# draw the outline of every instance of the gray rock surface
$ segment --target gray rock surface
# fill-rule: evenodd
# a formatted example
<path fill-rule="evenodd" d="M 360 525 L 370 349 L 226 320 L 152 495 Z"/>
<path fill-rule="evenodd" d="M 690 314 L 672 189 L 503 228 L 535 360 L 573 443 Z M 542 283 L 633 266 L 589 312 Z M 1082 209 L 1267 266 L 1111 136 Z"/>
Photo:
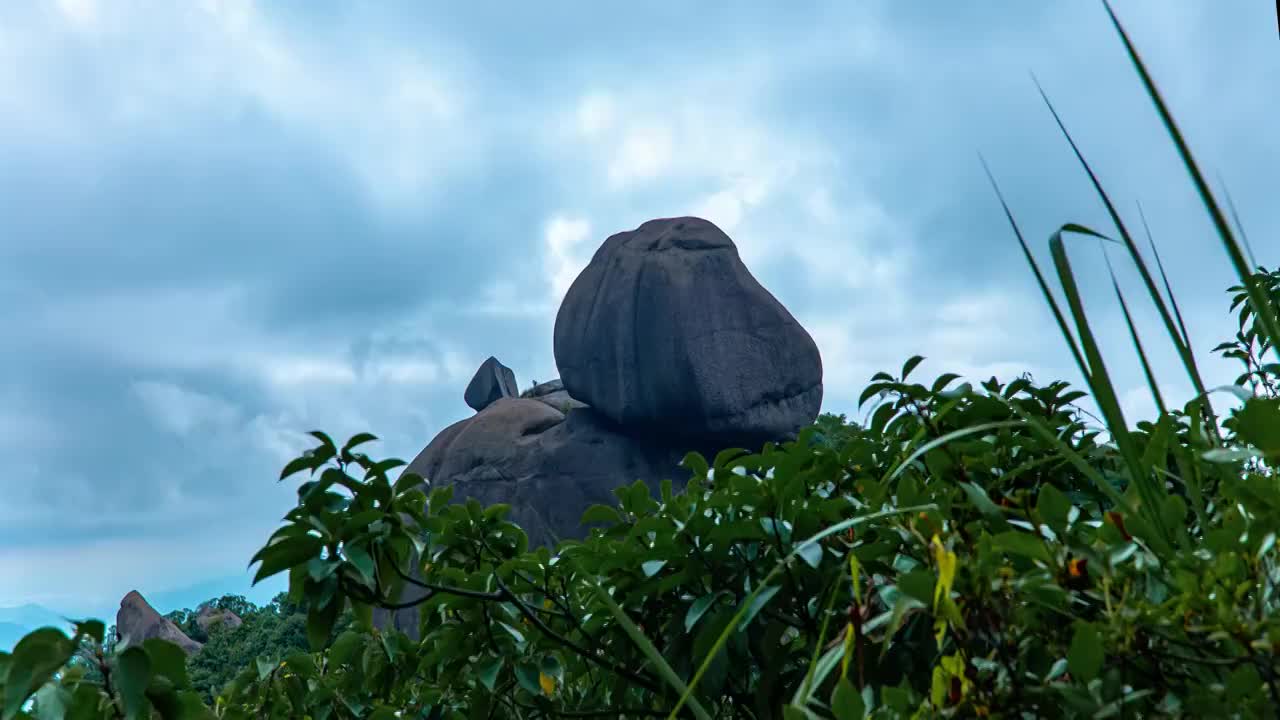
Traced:
<path fill-rule="evenodd" d="M 542 402 L 545 395 L 537 398 L 502 398 L 474 416 L 446 427 L 404 470 L 425 477 L 434 487 L 453 486 L 455 502 L 473 498 L 485 506 L 503 502 L 513 507 L 508 517 L 527 533 L 531 546 L 555 544 L 558 540 L 584 537 L 589 529 L 580 523 L 583 512 L 593 504 L 616 505 L 614 489 L 642 479 L 656 496 L 664 479 L 670 479 L 677 492 L 688 482 L 688 472 L 678 466 L 689 448 L 652 438 L 644 439 L 623 434 L 616 426 L 587 407 L 563 414 Z M 394 612 L 375 610 L 375 625 L 393 627 L 416 639 L 418 615 L 414 607 Z M 409 601 L 418 590 L 407 589 L 401 601 Z"/>
<path fill-rule="evenodd" d="M 816 419 L 822 398 L 822 368 L 816 345 L 804 329 L 743 265 L 731 240 L 713 224 L 695 217 L 648 221 L 634 231 L 611 236 L 572 285 L 555 320 L 554 353 L 562 378 L 538 384 L 515 397 L 514 374 L 491 357 L 477 373 L 465 396 L 477 414 L 444 428 L 404 470 L 424 476 L 433 486 L 453 486 L 455 503 L 474 498 L 483 505 L 510 504 L 510 518 L 526 532 L 533 547 L 586 535 L 580 516 L 593 503 L 616 505 L 615 489 L 641 479 L 655 494 L 665 478 L 679 491 L 689 476 L 678 464 L 690 449 L 710 457 L 726 446 L 759 447 L 760 442 L 785 440 Z M 375 623 L 417 637 L 418 615 L 415 607 L 393 612 L 375 610 Z M 402 601 L 411 600 L 418 591 L 408 588 Z"/>
<path fill-rule="evenodd" d="M 520 397 L 538 400 L 563 413 L 567 413 L 569 410 L 588 407 L 586 404 L 570 396 L 564 388 L 562 380 L 555 379 L 544 383 L 538 384 L 523 392 Z"/>
<path fill-rule="evenodd" d="M 648 428 L 742 445 L 790 437 L 817 418 L 822 400 L 822 365 L 817 346 L 802 326 L 746 269 L 731 239 L 712 223 L 696 217 L 650 220 L 635 230 L 610 236 L 570 287 L 556 317 L 553 352 L 567 393 L 616 423 L 636 431 Z"/>
<path fill-rule="evenodd" d="M 614 489 L 641 479 L 657 491 L 663 478 L 670 478 L 678 489 L 683 486 L 688 474 L 677 466 L 689 448 L 660 441 L 645 440 L 621 433 L 612 423 L 588 409 L 575 410 L 566 415 L 535 398 L 503 398 L 472 417 L 445 428 L 404 470 L 419 474 L 436 486 L 454 486 L 455 498 L 476 498 L 483 506 L 502 502 L 512 505 L 511 518 L 528 534 L 531 545 L 552 544 L 558 539 L 583 537 L 585 529 L 578 524 L 585 509 L 594 503 L 615 504 Z"/>
<path fill-rule="evenodd" d="M 563 382 L 558 378 L 545 382 L 536 384 L 532 387 L 521 394 L 521 397 L 534 398 L 564 390 Z"/>
<path fill-rule="evenodd" d="M 121 647 L 129 645 L 139 645 L 148 639 L 158 638 L 172 642 L 180 647 L 189 655 L 196 653 L 202 648 L 202 644 L 190 638 L 171 621 L 163 617 L 135 590 L 129 592 L 122 600 L 116 617 L 117 638 Z"/>
<path fill-rule="evenodd" d="M 491 355 L 478 369 L 465 390 L 464 397 L 466 404 L 478 412 L 483 410 L 496 400 L 505 397 L 515 397 L 519 395 L 514 372 Z"/>
<path fill-rule="evenodd" d="M 208 604 L 198 611 L 196 619 L 197 624 L 207 635 L 212 627 L 220 626 L 227 630 L 233 630 L 243 625 L 243 620 L 232 611 L 216 608 Z"/>

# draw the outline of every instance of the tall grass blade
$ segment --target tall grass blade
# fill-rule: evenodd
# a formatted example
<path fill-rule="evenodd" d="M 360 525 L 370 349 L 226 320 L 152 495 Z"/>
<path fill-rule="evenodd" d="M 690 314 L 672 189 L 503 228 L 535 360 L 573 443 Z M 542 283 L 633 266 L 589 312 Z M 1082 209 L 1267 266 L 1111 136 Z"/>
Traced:
<path fill-rule="evenodd" d="M 1220 184 L 1223 188 L 1223 193 L 1229 210 L 1232 216 L 1232 220 L 1239 234 L 1251 268 L 1258 267 L 1255 255 L 1238 213 L 1232 197 L 1226 184 L 1220 174 L 1218 178 Z"/>
<path fill-rule="evenodd" d="M 1188 342 L 1181 337 L 1170 313 L 1132 237 L 1114 205 L 1040 84 L 1033 76 L 1033 80 L 1045 103 L 1106 208 L 1143 280 L 1149 295 L 1160 313 L 1162 319 L 1197 393 L 1204 393 L 1205 387 L 1193 353 Z M 1210 406 L 1210 427 L 1217 436 L 1217 421 Z"/>
<path fill-rule="evenodd" d="M 995 179 L 985 159 L 979 153 L 979 159 L 1023 251 L 1024 255 L 1034 274 L 1038 284 L 1082 375 L 1087 375 L 1088 371 L 1084 359 L 1062 312 L 1029 248 Z"/>
<path fill-rule="evenodd" d="M 1101 0 L 1116 30 L 1124 44 L 1127 52 L 1181 157 L 1214 224 L 1216 230 L 1248 294 L 1251 303 L 1261 322 L 1261 329 L 1271 343 L 1272 353 L 1280 359 L 1280 318 L 1270 300 L 1259 286 L 1245 257 L 1187 144 L 1140 56 L 1108 1 Z"/>
<path fill-rule="evenodd" d="M 1144 465 L 1131 437 L 1113 385 L 1088 321 L 1079 290 L 1063 243 L 1063 233 L 1072 230 L 1065 226 L 1050 238 L 1050 247 L 1061 284 L 1078 331 L 1090 371 L 1086 376 L 1091 392 L 1101 411 L 1122 459 L 1127 467 L 1142 501 L 1142 510 L 1165 542 L 1169 544 L 1171 537 L 1159 512 L 1158 494 L 1150 472 Z"/>
<path fill-rule="evenodd" d="M 1113 285 L 1118 300 L 1125 320 L 1154 400 L 1161 417 L 1167 413 L 1167 409 L 1157 385 L 1151 366 L 1142 344 L 1132 316 L 1119 286 L 1116 274 L 1104 247 L 1103 254 Z"/>
<path fill-rule="evenodd" d="M 1163 284 L 1184 342 L 1189 348 L 1191 343 L 1189 334 L 1175 296 L 1171 288 L 1167 273 L 1164 267 L 1140 201 L 1137 205 L 1140 218 L 1150 247 L 1162 279 Z"/>

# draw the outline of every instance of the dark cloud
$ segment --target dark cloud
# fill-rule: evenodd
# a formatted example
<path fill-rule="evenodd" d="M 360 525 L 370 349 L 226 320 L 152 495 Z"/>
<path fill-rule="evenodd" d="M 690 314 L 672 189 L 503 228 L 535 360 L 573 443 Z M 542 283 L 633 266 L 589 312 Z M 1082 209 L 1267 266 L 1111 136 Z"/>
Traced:
<path fill-rule="evenodd" d="M 236 572 L 288 506 L 292 489 L 273 478 L 312 427 L 342 435 L 370 429 L 384 438 L 380 451 L 410 459 L 439 428 L 467 413 L 460 397 L 472 370 L 491 353 L 515 368 L 521 385 L 553 375 L 550 334 L 559 288 L 606 236 L 657 216 L 699 211 L 731 232 L 756 275 L 811 328 L 823 351 L 829 409 L 851 413 L 864 380 L 917 352 L 931 356 L 923 371 L 1076 378 L 976 158 L 986 155 L 1042 259 L 1048 234 L 1068 220 L 1110 230 L 1106 216 L 1028 78 L 1035 71 L 1127 217 L 1142 200 L 1201 350 L 1222 339 L 1230 269 L 1101 8 L 1091 3 L 821 3 L 800 11 L 767 4 L 471 5 L 432 15 L 413 3 L 362 5 L 321 12 L 308 3 L 259 5 L 242 0 L 160 7 L 136 1 L 76 17 L 50 4 L 0 9 L 0 69 L 0 105 L 0 319 L 6 326 L 0 364 L 0 447 L 14 467 L 0 482 L 0 575 L 48 586 L 48 598 L 145 586 L 168 590 Z M 1116 2 L 1205 165 L 1226 177 L 1259 253 L 1280 222 L 1270 198 L 1274 151 L 1274 19 L 1265 6 Z M 1132 408 L 1144 408 L 1140 380 L 1095 247 L 1073 245 L 1073 255 Z M 1155 352 L 1173 390 L 1186 390 L 1171 354 Z M 1126 290 L 1141 294 L 1132 270 L 1117 262 Z M 70 568 L 114 563 L 109 569 L 76 577 Z M 1149 309 L 1141 312 L 1159 347 L 1159 327 Z"/>

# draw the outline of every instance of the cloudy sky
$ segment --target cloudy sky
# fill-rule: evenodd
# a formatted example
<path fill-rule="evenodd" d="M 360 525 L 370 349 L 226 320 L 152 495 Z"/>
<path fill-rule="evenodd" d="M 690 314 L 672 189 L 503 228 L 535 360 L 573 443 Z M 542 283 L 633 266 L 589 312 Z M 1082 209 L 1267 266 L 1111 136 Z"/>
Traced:
<path fill-rule="evenodd" d="M 110 610 L 126 590 L 243 589 L 245 563 L 291 504 L 292 488 L 274 480 L 314 427 L 342 436 L 369 429 L 383 438 L 377 452 L 409 459 L 442 427 L 469 414 L 461 394 L 475 367 L 491 353 L 516 370 L 520 386 L 555 376 L 550 334 L 559 298 L 602 240 L 651 218 L 695 213 L 728 231 L 753 272 L 813 333 L 824 358 L 827 410 L 851 413 L 866 379 L 918 352 L 930 358 L 918 373 L 1078 378 L 976 159 L 985 154 L 1042 259 L 1050 232 L 1069 220 L 1112 230 L 1029 78 L 1035 72 L 1127 215 L 1142 201 L 1213 381 L 1234 376 L 1206 350 L 1231 334 L 1224 293 L 1232 272 L 1098 2 L 903 3 L 899 2 L 713 3 L 654 2 L 450 3 L 446 13 L 415 3 L 46 0 L 0 3 L 0 375 L 0 606 L 35 601 L 70 612 Z M 1274 201 L 1280 47 L 1273 7 L 1246 0 L 1114 0 L 1205 166 L 1226 179 L 1262 262 L 1275 265 L 1280 208 Z M 1132 413 L 1150 412 L 1095 244 L 1077 243 L 1074 256 Z M 1169 392 L 1185 401 L 1189 388 L 1144 304 L 1143 317 Z M 1133 271 L 1115 254 L 1125 287 L 1139 292 Z"/>

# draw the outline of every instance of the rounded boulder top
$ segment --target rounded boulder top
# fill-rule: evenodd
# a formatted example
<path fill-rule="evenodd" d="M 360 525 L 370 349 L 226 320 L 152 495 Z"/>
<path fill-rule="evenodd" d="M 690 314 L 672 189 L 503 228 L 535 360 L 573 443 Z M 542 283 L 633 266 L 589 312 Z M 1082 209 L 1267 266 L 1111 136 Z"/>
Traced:
<path fill-rule="evenodd" d="M 756 280 L 743 263 L 732 240 L 715 224 L 695 216 L 650 220 L 634 230 L 609 236 L 568 290 L 556 317 L 553 351 L 566 391 L 619 425 L 729 442 L 787 439 L 816 419 L 822 399 L 822 365 L 817 347 L 809 334 L 775 297 Z"/>

